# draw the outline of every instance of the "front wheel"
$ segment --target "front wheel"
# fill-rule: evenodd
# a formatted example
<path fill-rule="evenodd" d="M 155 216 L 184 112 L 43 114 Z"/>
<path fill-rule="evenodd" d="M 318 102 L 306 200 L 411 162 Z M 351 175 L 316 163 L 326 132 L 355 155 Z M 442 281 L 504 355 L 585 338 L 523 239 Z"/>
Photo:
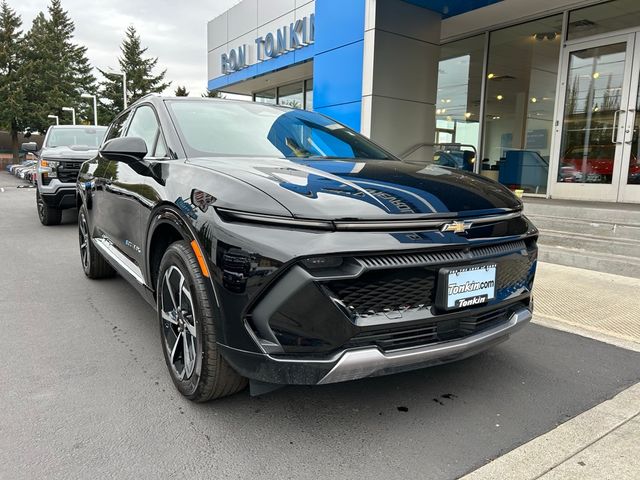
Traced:
<path fill-rule="evenodd" d="M 230 395 L 243 389 L 247 384 L 247 380 L 234 371 L 220 354 L 216 341 L 214 315 L 206 278 L 202 275 L 197 258 L 190 245 L 185 241 L 179 241 L 169 247 L 162 258 L 157 283 L 157 308 L 160 326 L 162 346 L 166 363 L 173 381 L 178 390 L 190 400 L 201 402 Z"/>
<path fill-rule="evenodd" d="M 85 275 L 91 279 L 108 278 L 115 275 L 115 271 L 107 262 L 92 242 L 91 235 L 87 219 L 86 211 L 84 205 L 79 209 L 78 222 L 79 247 L 82 265 Z"/>
<path fill-rule="evenodd" d="M 36 194 L 37 209 L 39 218 L 41 224 L 47 226 L 58 225 L 61 223 L 62 215 L 62 210 L 51 207 L 45 204 L 39 191 L 37 189 Z"/>

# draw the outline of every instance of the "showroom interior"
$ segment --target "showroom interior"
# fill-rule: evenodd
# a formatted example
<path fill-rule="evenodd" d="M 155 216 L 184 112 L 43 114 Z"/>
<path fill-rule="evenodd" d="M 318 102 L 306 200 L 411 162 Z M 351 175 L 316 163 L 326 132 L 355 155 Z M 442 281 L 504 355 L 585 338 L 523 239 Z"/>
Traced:
<path fill-rule="evenodd" d="M 640 153 L 637 134 L 640 126 L 640 3 L 635 0 L 590 1 L 542 0 L 535 2 L 523 0 L 356 0 L 348 2 L 333 0 L 244 0 L 208 23 L 208 88 L 251 97 L 255 101 L 308 109 L 324 113 L 368 136 L 399 157 L 414 161 L 427 161 L 477 172 L 526 195 L 574 200 L 640 203 Z"/>

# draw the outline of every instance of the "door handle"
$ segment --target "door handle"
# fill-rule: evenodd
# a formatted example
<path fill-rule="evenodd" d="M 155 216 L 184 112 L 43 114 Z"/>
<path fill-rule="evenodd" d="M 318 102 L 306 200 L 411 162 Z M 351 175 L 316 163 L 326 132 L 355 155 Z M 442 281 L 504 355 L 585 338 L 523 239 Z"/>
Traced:
<path fill-rule="evenodd" d="M 617 139 L 617 132 L 619 125 L 618 126 L 619 115 L 620 113 L 626 111 L 624 110 L 619 109 L 614 112 L 613 123 L 612 133 L 611 138 L 611 142 L 615 144 L 620 144 L 623 142 L 618 142 Z"/>
<path fill-rule="evenodd" d="M 633 135 L 634 129 L 630 128 L 626 128 L 628 129 L 625 132 L 625 144 L 632 144 L 633 139 Z M 635 109 L 630 109 L 627 111 L 631 114 L 631 118 L 635 120 L 634 115 L 636 111 Z M 630 136 L 629 140 L 626 140 L 628 134 L 630 134 Z M 633 127 L 638 128 L 638 124 Z"/>

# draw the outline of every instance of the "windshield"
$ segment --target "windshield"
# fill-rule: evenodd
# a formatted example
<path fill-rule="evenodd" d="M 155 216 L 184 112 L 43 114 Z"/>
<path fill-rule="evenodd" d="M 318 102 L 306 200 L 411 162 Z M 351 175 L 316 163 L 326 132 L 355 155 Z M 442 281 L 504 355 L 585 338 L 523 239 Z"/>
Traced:
<path fill-rule="evenodd" d="M 344 158 L 389 159 L 388 154 L 359 134 L 325 116 L 309 111 L 269 106 L 246 102 L 218 101 L 167 101 L 181 138 L 189 156 L 251 156 L 319 159 L 332 158 Z"/>
<path fill-rule="evenodd" d="M 47 139 L 46 147 L 75 146 L 87 146 L 97 149 L 101 143 L 106 131 L 106 127 L 89 127 L 85 128 L 52 128 Z"/>

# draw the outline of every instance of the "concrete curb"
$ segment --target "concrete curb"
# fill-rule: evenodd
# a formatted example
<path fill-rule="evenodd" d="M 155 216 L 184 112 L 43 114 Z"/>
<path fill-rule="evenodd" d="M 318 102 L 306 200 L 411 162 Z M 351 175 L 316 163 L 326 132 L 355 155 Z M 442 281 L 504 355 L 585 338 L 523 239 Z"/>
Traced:
<path fill-rule="evenodd" d="M 466 480 L 502 479 L 531 480 L 542 478 L 594 445 L 608 435 L 640 416 L 640 382 L 608 400 L 564 423 L 548 433 L 534 439 L 462 478 Z M 633 476 L 618 476 L 612 478 L 640 478 L 640 465 L 636 460 L 635 463 L 620 465 L 616 452 L 612 451 L 607 458 L 599 458 L 598 469 L 612 472 L 622 469 Z M 578 477 L 571 476 L 563 478 L 589 478 L 589 471 L 588 467 L 583 469 Z M 634 441 L 637 449 L 640 450 L 640 446 Z M 607 468 L 607 463 L 611 463 L 611 468 Z M 599 478 L 595 474 L 590 478 Z"/>

